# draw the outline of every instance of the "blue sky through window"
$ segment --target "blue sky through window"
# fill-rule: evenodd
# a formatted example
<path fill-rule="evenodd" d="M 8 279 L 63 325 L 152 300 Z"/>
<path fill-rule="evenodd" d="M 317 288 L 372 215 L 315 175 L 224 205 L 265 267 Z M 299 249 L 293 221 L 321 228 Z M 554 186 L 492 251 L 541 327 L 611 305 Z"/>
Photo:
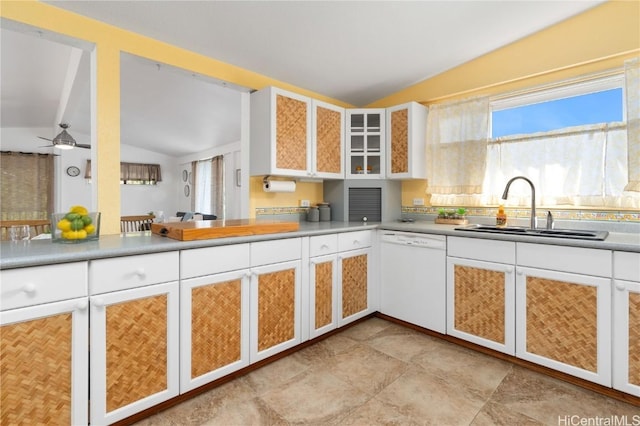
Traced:
<path fill-rule="evenodd" d="M 527 134 L 554 130 L 574 126 L 623 121 L 623 104 L 622 87 L 608 90 L 571 97 L 496 111 L 492 112 L 492 138 L 518 134 Z"/>

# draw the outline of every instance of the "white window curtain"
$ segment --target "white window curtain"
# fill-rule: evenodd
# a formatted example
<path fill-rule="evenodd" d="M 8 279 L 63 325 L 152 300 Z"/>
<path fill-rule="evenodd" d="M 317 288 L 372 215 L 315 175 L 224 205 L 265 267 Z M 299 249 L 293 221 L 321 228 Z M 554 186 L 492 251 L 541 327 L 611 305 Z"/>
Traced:
<path fill-rule="evenodd" d="M 195 183 L 194 210 L 199 213 L 216 215 L 218 219 L 223 219 L 224 213 L 224 163 L 223 156 L 221 155 L 208 159 L 195 162 Z"/>
<path fill-rule="evenodd" d="M 625 188 L 625 191 L 629 191 L 640 192 L 640 58 L 635 58 L 625 63 L 626 110 L 627 116 L 628 178 L 628 183 Z"/>
<path fill-rule="evenodd" d="M 627 158 L 626 153 L 627 135 L 625 123 L 611 123 L 607 125 L 592 125 L 539 133 L 531 135 L 501 138 L 487 147 L 487 171 L 484 182 L 485 194 L 485 202 L 490 205 L 499 204 L 506 182 L 512 177 L 521 175 L 529 178 L 535 184 L 538 205 L 550 207 L 557 206 L 576 206 L 614 208 L 624 208 L 633 207 L 637 202 L 634 198 L 623 193 L 627 178 L 626 168 Z M 515 181 L 509 193 L 508 206 L 529 206 L 531 201 L 530 187 L 525 183 Z"/>
<path fill-rule="evenodd" d="M 426 141 L 427 147 L 428 183 L 426 192 L 431 195 L 431 204 L 439 206 L 456 205 L 482 205 L 482 186 L 485 173 L 486 159 L 489 130 L 489 98 L 483 97 L 450 103 L 430 106 L 429 110 Z"/>

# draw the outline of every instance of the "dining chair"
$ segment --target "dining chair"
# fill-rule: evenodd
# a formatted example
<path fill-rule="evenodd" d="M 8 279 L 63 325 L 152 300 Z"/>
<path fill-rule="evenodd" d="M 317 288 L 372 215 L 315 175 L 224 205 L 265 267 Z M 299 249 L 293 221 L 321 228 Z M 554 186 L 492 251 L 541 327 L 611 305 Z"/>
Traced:
<path fill-rule="evenodd" d="M 51 232 L 51 228 L 50 221 L 46 219 L 39 219 L 37 220 L 8 220 L 0 221 L 0 240 L 4 241 L 10 239 L 9 233 L 9 229 L 13 226 L 20 225 L 28 225 L 30 228 L 30 234 L 32 238 L 38 235 Z"/>
<path fill-rule="evenodd" d="M 121 216 L 120 224 L 121 223 L 121 233 L 132 232 L 147 231 L 151 229 L 151 225 L 156 216 L 150 215 L 145 215 Z"/>

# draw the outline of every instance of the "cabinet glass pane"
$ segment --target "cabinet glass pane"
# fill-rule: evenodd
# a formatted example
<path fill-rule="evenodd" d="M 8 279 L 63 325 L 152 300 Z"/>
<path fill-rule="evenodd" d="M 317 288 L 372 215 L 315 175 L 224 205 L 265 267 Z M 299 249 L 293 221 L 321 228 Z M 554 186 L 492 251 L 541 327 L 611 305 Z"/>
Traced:
<path fill-rule="evenodd" d="M 354 136 L 352 134 L 351 139 L 351 151 L 354 152 L 363 152 L 364 150 L 364 135 L 360 135 Z"/>
<path fill-rule="evenodd" d="M 379 131 L 380 129 L 380 120 L 381 118 L 379 113 L 375 113 L 373 114 L 367 114 L 367 129 L 370 131 Z"/>
<path fill-rule="evenodd" d="M 378 156 L 368 156 L 367 159 L 367 174 L 379 175 L 380 173 L 380 157 Z"/>
<path fill-rule="evenodd" d="M 370 152 L 380 152 L 380 135 L 368 135 L 367 138 L 367 151 Z"/>
<path fill-rule="evenodd" d="M 365 166 L 364 161 L 364 157 L 362 156 L 352 156 L 351 158 L 350 171 L 351 174 L 364 174 L 364 168 Z"/>
<path fill-rule="evenodd" d="M 355 114 L 351 115 L 351 131 L 363 131 L 363 130 L 365 126 L 365 118 L 364 114 Z"/>

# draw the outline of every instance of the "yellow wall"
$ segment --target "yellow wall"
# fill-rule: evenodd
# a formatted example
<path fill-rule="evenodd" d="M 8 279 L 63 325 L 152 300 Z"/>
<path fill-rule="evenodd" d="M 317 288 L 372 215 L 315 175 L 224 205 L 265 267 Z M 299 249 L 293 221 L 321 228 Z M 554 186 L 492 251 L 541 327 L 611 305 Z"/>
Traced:
<path fill-rule="evenodd" d="M 95 44 L 96 60 L 96 101 L 94 114 L 96 119 L 95 140 L 91 141 L 96 147 L 97 177 L 94 181 L 97 194 L 97 205 L 91 206 L 102 213 L 102 234 L 116 234 L 120 232 L 120 196 L 119 173 L 120 149 L 120 52 L 125 52 L 192 71 L 196 73 L 250 88 L 257 89 L 272 85 L 341 106 L 350 106 L 340 101 L 269 78 L 256 73 L 143 36 L 36 1 L 3 1 L 0 8 L 0 16 L 14 21 Z M 301 190 L 301 196 L 307 196 L 306 192 Z"/>
<path fill-rule="evenodd" d="M 292 193 L 272 193 L 264 192 L 263 187 L 263 177 L 251 177 L 250 184 L 250 191 L 251 195 L 250 206 L 252 217 L 255 216 L 255 208 L 260 207 L 295 207 L 300 206 L 300 200 L 308 200 L 312 206 L 323 201 L 323 187 L 321 183 L 304 182 L 296 181 L 296 191 Z M 270 178 L 270 180 L 290 180 L 292 179 L 280 178 Z"/>

